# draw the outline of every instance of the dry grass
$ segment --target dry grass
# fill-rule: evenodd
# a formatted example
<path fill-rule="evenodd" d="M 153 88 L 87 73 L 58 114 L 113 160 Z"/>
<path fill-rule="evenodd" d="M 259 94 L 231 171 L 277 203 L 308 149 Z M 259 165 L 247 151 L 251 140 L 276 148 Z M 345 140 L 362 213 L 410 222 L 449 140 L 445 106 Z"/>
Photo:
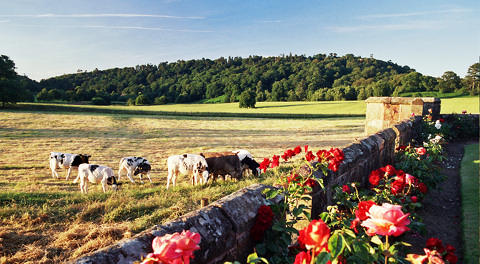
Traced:
<path fill-rule="evenodd" d="M 275 154 L 281 154 L 286 148 L 308 144 L 312 150 L 334 146 L 343 146 L 362 136 L 364 120 L 360 118 L 314 120 L 223 118 L 192 118 L 127 115 L 105 115 L 82 113 L 73 114 L 12 112 L 0 111 L 0 263 L 59 263 L 111 244 L 116 241 L 141 231 L 153 225 L 168 221 L 199 207 L 201 197 L 208 197 L 210 202 L 254 182 L 271 183 L 275 180 L 269 173 L 260 178 L 248 179 L 237 182 L 226 181 L 207 186 L 189 186 L 184 178 L 178 179 L 179 185 L 167 192 L 164 187 L 166 179 L 166 158 L 173 154 L 231 150 L 239 148 L 249 149 L 258 161 Z M 121 191 L 102 193 L 101 186 L 89 184 L 89 195 L 81 195 L 77 184 L 72 183 L 78 172 L 73 171 L 70 180 L 52 178 L 47 164 L 50 151 L 74 153 L 87 153 L 91 155 L 91 163 L 107 165 L 117 170 L 120 157 L 131 156 L 142 156 L 151 161 L 153 184 L 130 184 L 124 175 L 121 180 L 124 184 Z"/>

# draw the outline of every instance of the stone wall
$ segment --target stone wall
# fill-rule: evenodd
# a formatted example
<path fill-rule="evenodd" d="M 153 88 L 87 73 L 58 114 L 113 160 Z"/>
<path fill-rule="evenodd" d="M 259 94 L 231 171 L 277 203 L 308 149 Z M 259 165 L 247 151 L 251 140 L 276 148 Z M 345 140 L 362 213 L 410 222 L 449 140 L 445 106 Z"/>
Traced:
<path fill-rule="evenodd" d="M 369 135 L 390 127 L 392 127 L 403 120 L 410 118 L 412 113 L 419 116 L 427 114 L 430 108 L 434 118 L 438 118 L 440 111 L 440 99 L 431 97 L 421 98 L 386 97 L 371 97 L 366 100 L 367 105 L 366 110 L 366 117 L 365 134 Z"/>

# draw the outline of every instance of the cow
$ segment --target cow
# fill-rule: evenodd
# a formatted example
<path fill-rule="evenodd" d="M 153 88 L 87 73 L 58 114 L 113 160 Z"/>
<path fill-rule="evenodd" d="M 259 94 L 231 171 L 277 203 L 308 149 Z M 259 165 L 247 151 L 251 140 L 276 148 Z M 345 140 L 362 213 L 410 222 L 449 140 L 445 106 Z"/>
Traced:
<path fill-rule="evenodd" d="M 144 158 L 140 157 L 125 157 L 121 159 L 120 160 L 119 165 L 118 176 L 118 180 L 120 180 L 121 174 L 123 171 L 127 171 L 127 176 L 133 184 L 135 182 L 131 174 L 135 175 L 139 175 L 141 183 L 144 183 L 142 179 L 143 174 L 144 175 L 148 175 L 147 176 L 151 184 L 152 182 L 150 175 L 151 166 L 149 162 L 149 161 Z"/>
<path fill-rule="evenodd" d="M 52 172 L 52 177 L 59 177 L 56 171 L 57 168 L 63 168 L 67 170 L 66 177 L 66 181 L 69 178 L 72 168 L 78 168 L 79 165 L 83 163 L 89 163 L 89 158 L 92 156 L 85 154 L 73 154 L 57 152 L 50 152 L 50 168 Z"/>
<path fill-rule="evenodd" d="M 250 152 L 246 150 L 241 149 L 239 150 L 235 150 L 231 152 L 235 153 L 239 158 L 242 166 L 242 174 L 246 174 L 248 170 L 252 170 L 251 171 L 255 177 L 256 176 L 260 175 L 260 170 L 259 165 L 254 159 Z"/>
<path fill-rule="evenodd" d="M 242 176 L 242 172 L 240 160 L 236 154 L 232 152 L 208 152 L 206 153 L 200 153 L 201 156 L 205 157 L 209 168 L 209 171 L 212 175 L 212 181 L 215 181 L 218 176 L 222 176 L 225 181 L 225 177 L 227 174 L 236 179 L 240 179 Z M 205 183 L 209 180 L 207 179 Z"/>
<path fill-rule="evenodd" d="M 191 175 L 191 179 L 192 185 L 198 184 L 198 178 L 199 174 L 203 175 L 199 182 L 207 182 L 209 173 L 209 168 L 205 158 L 199 155 L 193 154 L 184 154 L 182 155 L 175 155 L 168 157 L 167 162 L 168 171 L 167 182 L 166 188 L 168 189 L 171 180 L 173 186 L 177 185 L 176 184 L 176 179 L 179 173 L 186 175 Z"/>
<path fill-rule="evenodd" d="M 118 183 L 115 176 L 113 170 L 109 167 L 100 165 L 88 164 L 84 163 L 79 165 L 78 170 L 78 177 L 76 177 L 80 179 L 80 189 L 82 193 L 86 194 L 88 190 L 88 182 L 95 183 L 101 183 L 104 194 L 106 191 L 107 185 L 112 185 L 112 189 L 116 191 L 121 183 Z"/>

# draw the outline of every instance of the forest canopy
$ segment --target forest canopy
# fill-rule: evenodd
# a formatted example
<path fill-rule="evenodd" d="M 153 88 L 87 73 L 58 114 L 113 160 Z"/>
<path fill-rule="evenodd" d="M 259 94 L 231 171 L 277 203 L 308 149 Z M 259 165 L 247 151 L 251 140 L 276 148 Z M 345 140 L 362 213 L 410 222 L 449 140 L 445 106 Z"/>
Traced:
<path fill-rule="evenodd" d="M 390 61 L 359 57 L 349 54 L 339 57 L 335 53 L 310 56 L 298 55 L 286 55 L 273 57 L 251 56 L 247 58 L 236 57 L 220 58 L 214 60 L 204 59 L 170 62 L 163 62 L 157 65 L 138 65 L 134 67 L 118 68 L 103 70 L 83 71 L 42 80 L 34 85 L 30 91 L 35 94 L 38 101 L 67 101 L 72 102 L 89 101 L 95 104 L 109 104 L 114 101 L 132 104 L 154 104 L 204 102 L 237 102 L 244 91 L 254 92 L 256 102 L 267 101 L 313 101 L 336 100 L 362 100 L 372 96 L 397 96 L 403 94 L 429 91 L 448 92 L 460 91 L 465 93 L 478 94 L 478 63 L 469 67 L 469 75 L 462 79 L 455 72 L 447 71 L 439 78 L 423 75 L 406 66 L 401 66 Z"/>

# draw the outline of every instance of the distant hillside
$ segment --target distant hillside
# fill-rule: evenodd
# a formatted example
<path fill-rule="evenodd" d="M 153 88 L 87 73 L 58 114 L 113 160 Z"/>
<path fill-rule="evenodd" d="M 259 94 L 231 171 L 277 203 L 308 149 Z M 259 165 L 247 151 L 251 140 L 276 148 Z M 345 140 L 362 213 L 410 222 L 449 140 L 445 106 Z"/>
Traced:
<path fill-rule="evenodd" d="M 440 78 L 425 76 L 406 66 L 400 66 L 390 61 L 386 62 L 372 58 L 357 57 L 351 54 L 339 57 L 334 54 L 319 54 L 314 56 L 304 56 L 292 55 L 276 57 L 251 56 L 247 58 L 232 57 L 213 60 L 207 59 L 180 61 L 169 63 L 165 62 L 158 65 L 139 65 L 135 67 L 118 68 L 64 75 L 43 80 L 38 84 L 41 90 L 37 95 L 37 100 L 91 101 L 96 104 L 108 104 L 112 101 L 127 101 L 131 104 L 156 104 L 196 102 L 201 100 L 211 102 L 236 102 L 243 91 L 250 89 L 255 92 L 257 101 L 295 101 L 350 100 L 365 99 L 370 96 L 386 96 L 428 91 L 452 92 L 462 88 L 460 77 L 453 73 L 448 80 L 453 79 L 453 85 Z"/>

